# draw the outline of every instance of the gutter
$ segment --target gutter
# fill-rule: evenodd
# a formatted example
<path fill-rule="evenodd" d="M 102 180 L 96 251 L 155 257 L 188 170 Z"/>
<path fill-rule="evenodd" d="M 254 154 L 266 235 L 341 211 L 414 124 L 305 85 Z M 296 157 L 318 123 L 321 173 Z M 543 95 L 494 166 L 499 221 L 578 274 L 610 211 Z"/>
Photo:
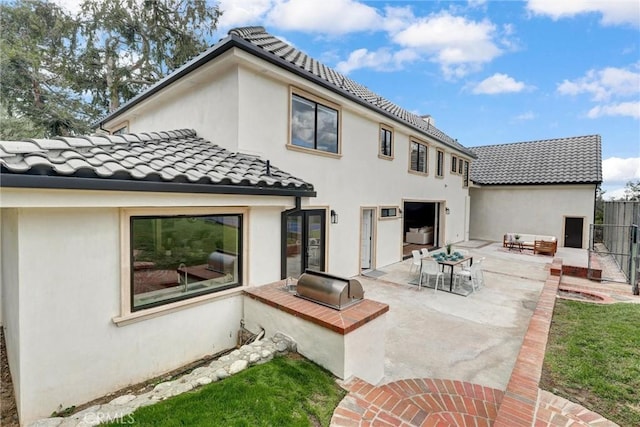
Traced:
<path fill-rule="evenodd" d="M 204 184 L 182 183 L 155 181 L 140 181 L 96 178 L 63 177 L 57 176 L 9 174 L 1 174 L 0 181 L 3 187 L 57 189 L 70 189 L 116 191 L 164 192 L 175 193 L 189 193 L 212 194 L 282 196 L 309 197 L 316 197 L 316 191 L 312 189 L 277 187 L 265 187 L 244 185 L 222 184 Z"/>

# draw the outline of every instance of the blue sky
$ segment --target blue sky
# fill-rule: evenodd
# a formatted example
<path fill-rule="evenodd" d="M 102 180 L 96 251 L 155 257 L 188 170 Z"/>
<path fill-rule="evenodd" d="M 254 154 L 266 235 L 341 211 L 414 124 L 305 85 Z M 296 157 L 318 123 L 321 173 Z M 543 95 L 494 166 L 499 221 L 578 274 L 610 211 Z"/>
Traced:
<path fill-rule="evenodd" d="M 233 26 L 262 25 L 270 32 L 412 112 L 432 115 L 437 126 L 466 146 L 485 145 L 594 134 L 602 136 L 605 197 L 620 196 L 626 181 L 640 179 L 640 4 L 637 0 L 421 1 L 288 0 L 221 0 L 223 14 L 219 27 L 220 38 Z"/>
<path fill-rule="evenodd" d="M 636 0 L 419 1 L 289 0 L 220 0 L 223 12 L 214 41 L 224 37 L 231 27 L 258 25 L 399 105 L 418 114 L 430 114 L 439 128 L 467 147 L 594 134 L 601 134 L 605 198 L 620 197 L 627 180 L 640 180 L 640 2 Z M 76 3 L 72 0 L 56 0 L 60 3 Z"/>

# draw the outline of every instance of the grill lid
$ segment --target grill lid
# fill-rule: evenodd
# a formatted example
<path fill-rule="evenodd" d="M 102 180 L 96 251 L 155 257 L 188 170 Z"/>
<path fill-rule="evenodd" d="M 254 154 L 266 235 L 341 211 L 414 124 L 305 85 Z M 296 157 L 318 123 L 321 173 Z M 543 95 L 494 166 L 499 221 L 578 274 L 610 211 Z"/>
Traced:
<path fill-rule="evenodd" d="M 304 298 L 335 309 L 340 310 L 360 302 L 364 296 L 364 292 L 362 286 L 358 280 L 344 278 L 313 270 L 306 270 L 299 278 L 296 286 L 297 296 Z"/>

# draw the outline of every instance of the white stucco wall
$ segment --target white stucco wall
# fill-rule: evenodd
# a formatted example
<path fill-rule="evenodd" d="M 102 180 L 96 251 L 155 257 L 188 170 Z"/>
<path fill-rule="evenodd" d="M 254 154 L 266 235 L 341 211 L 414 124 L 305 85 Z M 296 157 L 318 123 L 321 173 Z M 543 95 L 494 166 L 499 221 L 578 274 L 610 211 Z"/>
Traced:
<path fill-rule="evenodd" d="M 235 345 L 242 312 L 241 295 L 211 302 L 121 327 L 115 325 L 111 319 L 120 314 L 120 269 L 119 214 L 117 209 L 87 209 L 30 209 L 21 211 L 19 228 L 20 284 L 20 331 L 19 350 L 20 354 L 19 407 L 22 422 L 49 415 L 54 410 L 85 402 L 117 389 L 169 371 L 205 355 L 228 349 Z"/>
<path fill-rule="evenodd" d="M 558 246 L 564 246 L 564 227 L 565 217 L 584 217 L 583 228 L 583 248 L 588 247 L 589 225 L 594 222 L 595 185 L 546 185 L 544 186 L 486 186 L 471 189 L 471 204 L 470 235 L 472 239 L 502 241 L 503 235 L 508 232 L 518 232 L 526 234 L 551 235 L 558 237 Z"/>
<path fill-rule="evenodd" d="M 297 351 L 304 356 L 322 366 L 340 378 L 344 379 L 355 376 L 376 385 L 384 377 L 384 356 L 385 352 L 384 339 L 386 324 L 386 313 L 346 335 L 342 335 L 328 329 L 245 296 L 244 306 L 246 324 L 249 330 L 258 331 L 263 327 L 267 336 L 280 332 L 294 339 L 297 345 Z"/>
<path fill-rule="evenodd" d="M 446 203 L 452 214 L 442 218 L 441 243 L 463 241 L 468 228 L 464 202 L 469 190 L 462 188 L 462 176 L 450 173 L 451 150 L 433 140 L 421 137 L 419 133 L 274 66 L 235 49 L 225 54 L 221 61 L 203 66 L 194 76 L 188 76 L 178 85 L 164 89 L 160 96 L 154 96 L 107 126 L 129 119 L 131 133 L 184 128 L 193 128 L 202 136 L 228 149 L 258 155 L 271 161 L 273 165 L 304 179 L 315 186 L 317 197 L 303 200 L 303 208 L 334 209 L 339 215 L 339 223 L 327 226 L 327 272 L 350 277 L 360 272 L 359 248 L 360 244 L 360 206 L 402 206 L 403 200 Z M 342 155 L 339 159 L 288 149 L 290 90 L 291 85 L 340 106 Z M 403 220 L 380 226 L 376 239 L 376 267 L 387 265 L 402 260 Z M 409 139 L 412 135 L 430 144 L 428 159 L 429 177 L 409 173 Z M 394 159 L 390 161 L 378 158 L 379 123 L 394 127 Z M 445 150 L 444 178 L 435 178 L 436 147 Z"/>
<path fill-rule="evenodd" d="M 3 188 L 2 239 L 3 313 L 7 344 L 20 415 L 23 423 L 48 415 L 55 410 L 83 403 L 118 389 L 169 371 L 199 358 L 234 347 L 243 312 L 241 289 L 231 290 L 229 295 L 118 326 L 113 321 L 121 316 L 120 207 L 227 206 L 231 209 L 246 207 L 244 218 L 245 286 L 257 285 L 278 280 L 280 276 L 280 211 L 293 206 L 293 197 L 253 197 L 198 194 L 178 194 L 53 190 L 23 190 Z"/>
<path fill-rule="evenodd" d="M 0 302 L 2 306 L 3 326 L 7 355 L 14 386 L 16 400 L 19 404 L 21 370 L 20 349 L 20 314 L 19 310 L 20 298 L 19 277 L 19 263 L 20 259 L 18 250 L 19 232 L 19 209 L 1 209 L 0 213 L 2 230 L 0 266 L 2 279 L 2 298 Z"/>

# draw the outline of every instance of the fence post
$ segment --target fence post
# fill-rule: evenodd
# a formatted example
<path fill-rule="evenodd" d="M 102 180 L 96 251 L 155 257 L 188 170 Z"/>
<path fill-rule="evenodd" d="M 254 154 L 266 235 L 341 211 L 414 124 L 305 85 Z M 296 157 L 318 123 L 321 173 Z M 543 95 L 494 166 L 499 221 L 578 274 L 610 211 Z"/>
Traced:
<path fill-rule="evenodd" d="M 638 225 L 634 224 L 632 226 L 631 252 L 630 259 L 630 273 L 629 271 L 630 282 L 632 286 L 632 291 L 634 295 L 640 295 L 640 290 L 638 284 L 638 257 L 639 255 L 638 250 L 638 246 L 640 245 L 638 233 Z"/>

